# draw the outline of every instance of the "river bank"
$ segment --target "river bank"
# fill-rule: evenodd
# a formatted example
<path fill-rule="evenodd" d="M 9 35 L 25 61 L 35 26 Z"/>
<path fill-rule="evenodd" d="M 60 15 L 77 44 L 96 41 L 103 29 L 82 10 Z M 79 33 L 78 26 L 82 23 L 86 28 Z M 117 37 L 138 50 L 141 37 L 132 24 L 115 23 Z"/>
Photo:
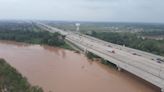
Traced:
<path fill-rule="evenodd" d="M 43 91 L 40 87 L 36 86 L 31 86 L 31 85 L 27 80 L 27 79 L 20 74 L 16 69 L 12 67 L 9 64 L 8 65 L 4 59 L 0 59 L 0 92 L 22 92 L 20 91 L 27 92 L 43 92 Z"/>

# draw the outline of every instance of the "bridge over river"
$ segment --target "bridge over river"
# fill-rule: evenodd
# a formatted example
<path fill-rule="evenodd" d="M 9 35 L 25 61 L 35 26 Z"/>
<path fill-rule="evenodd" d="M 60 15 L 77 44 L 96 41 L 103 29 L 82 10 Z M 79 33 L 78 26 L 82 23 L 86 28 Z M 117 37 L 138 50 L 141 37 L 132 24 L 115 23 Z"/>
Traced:
<path fill-rule="evenodd" d="M 119 70 L 123 69 L 145 80 L 161 88 L 161 92 L 164 92 L 164 62 L 160 62 L 158 61 L 159 59 L 164 60 L 164 57 L 156 55 L 138 50 L 126 47 L 111 43 L 86 35 L 78 33 L 75 33 L 70 31 L 66 31 L 52 27 L 48 25 L 40 23 L 37 23 L 37 25 L 46 30 L 50 32 L 58 32 L 66 36 L 66 40 L 67 40 L 85 51 L 85 52 L 89 52 L 93 53 L 98 56 L 114 64 L 118 67 Z M 113 49 L 114 51 L 114 53 L 113 53 L 108 50 Z"/>

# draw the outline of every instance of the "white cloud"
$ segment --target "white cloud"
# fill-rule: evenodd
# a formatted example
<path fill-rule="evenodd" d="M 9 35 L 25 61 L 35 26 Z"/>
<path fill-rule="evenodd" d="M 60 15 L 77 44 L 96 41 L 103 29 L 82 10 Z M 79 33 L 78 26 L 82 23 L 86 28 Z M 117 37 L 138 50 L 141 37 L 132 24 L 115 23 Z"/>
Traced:
<path fill-rule="evenodd" d="M 38 19 L 59 20 L 72 20 L 93 21 L 118 21 L 137 22 L 141 21 L 146 22 L 164 22 L 164 4 L 163 6 L 164 1 L 162 0 L 0 0 L 0 19 Z"/>

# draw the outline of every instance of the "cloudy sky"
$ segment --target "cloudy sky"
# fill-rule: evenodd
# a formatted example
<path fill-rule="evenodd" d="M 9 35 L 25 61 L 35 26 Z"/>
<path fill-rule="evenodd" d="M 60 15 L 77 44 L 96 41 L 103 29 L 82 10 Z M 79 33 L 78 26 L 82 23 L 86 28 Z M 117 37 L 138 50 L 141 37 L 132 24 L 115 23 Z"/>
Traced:
<path fill-rule="evenodd" d="M 164 23 L 164 0 L 0 0 L 0 19 L 32 19 L 53 20 L 59 20 L 78 21 L 99 21 L 120 22 L 160 22 Z"/>

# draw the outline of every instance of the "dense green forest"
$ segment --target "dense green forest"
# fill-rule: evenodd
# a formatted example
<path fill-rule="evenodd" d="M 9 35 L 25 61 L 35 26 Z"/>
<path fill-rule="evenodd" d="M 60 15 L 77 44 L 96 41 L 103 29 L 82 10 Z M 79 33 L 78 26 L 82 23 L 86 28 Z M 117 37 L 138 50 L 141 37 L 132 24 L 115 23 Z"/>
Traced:
<path fill-rule="evenodd" d="M 126 33 L 120 32 L 122 33 L 110 32 L 97 32 L 93 31 L 91 35 L 92 36 L 99 38 L 106 41 L 121 45 L 125 45 L 125 46 L 141 50 L 149 52 L 160 55 L 164 56 L 164 40 L 161 40 L 157 41 L 159 40 L 143 39 L 136 34 L 129 33 L 125 32 Z"/>
<path fill-rule="evenodd" d="M 51 33 L 47 31 L 41 29 L 33 23 L 14 23 L 16 22 L 12 23 L 13 22 L 6 23 L 6 22 L 4 23 L 0 23 L 0 40 L 10 40 L 14 41 L 30 43 L 39 44 L 44 44 L 48 45 L 61 47 L 71 49 L 65 42 L 64 39 L 66 38 L 58 33 Z"/>
<path fill-rule="evenodd" d="M 6 60 L 0 59 L 0 92 L 42 92 L 44 91 L 40 88 L 36 86 L 31 86 L 26 79 L 27 78 L 24 78 L 21 74 L 17 72 L 17 70 L 13 68 L 8 64 L 4 61 Z"/>
<path fill-rule="evenodd" d="M 46 44 L 54 46 L 60 46 L 65 44 L 64 40 L 64 36 L 63 38 L 59 33 L 53 33 L 53 34 L 46 31 L 37 32 L 33 31 L 21 31 L 17 30 L 11 31 L 6 30 L 4 31 L 0 31 L 0 39 L 3 40 L 12 40 L 20 42 L 34 43 L 37 44 Z"/>

